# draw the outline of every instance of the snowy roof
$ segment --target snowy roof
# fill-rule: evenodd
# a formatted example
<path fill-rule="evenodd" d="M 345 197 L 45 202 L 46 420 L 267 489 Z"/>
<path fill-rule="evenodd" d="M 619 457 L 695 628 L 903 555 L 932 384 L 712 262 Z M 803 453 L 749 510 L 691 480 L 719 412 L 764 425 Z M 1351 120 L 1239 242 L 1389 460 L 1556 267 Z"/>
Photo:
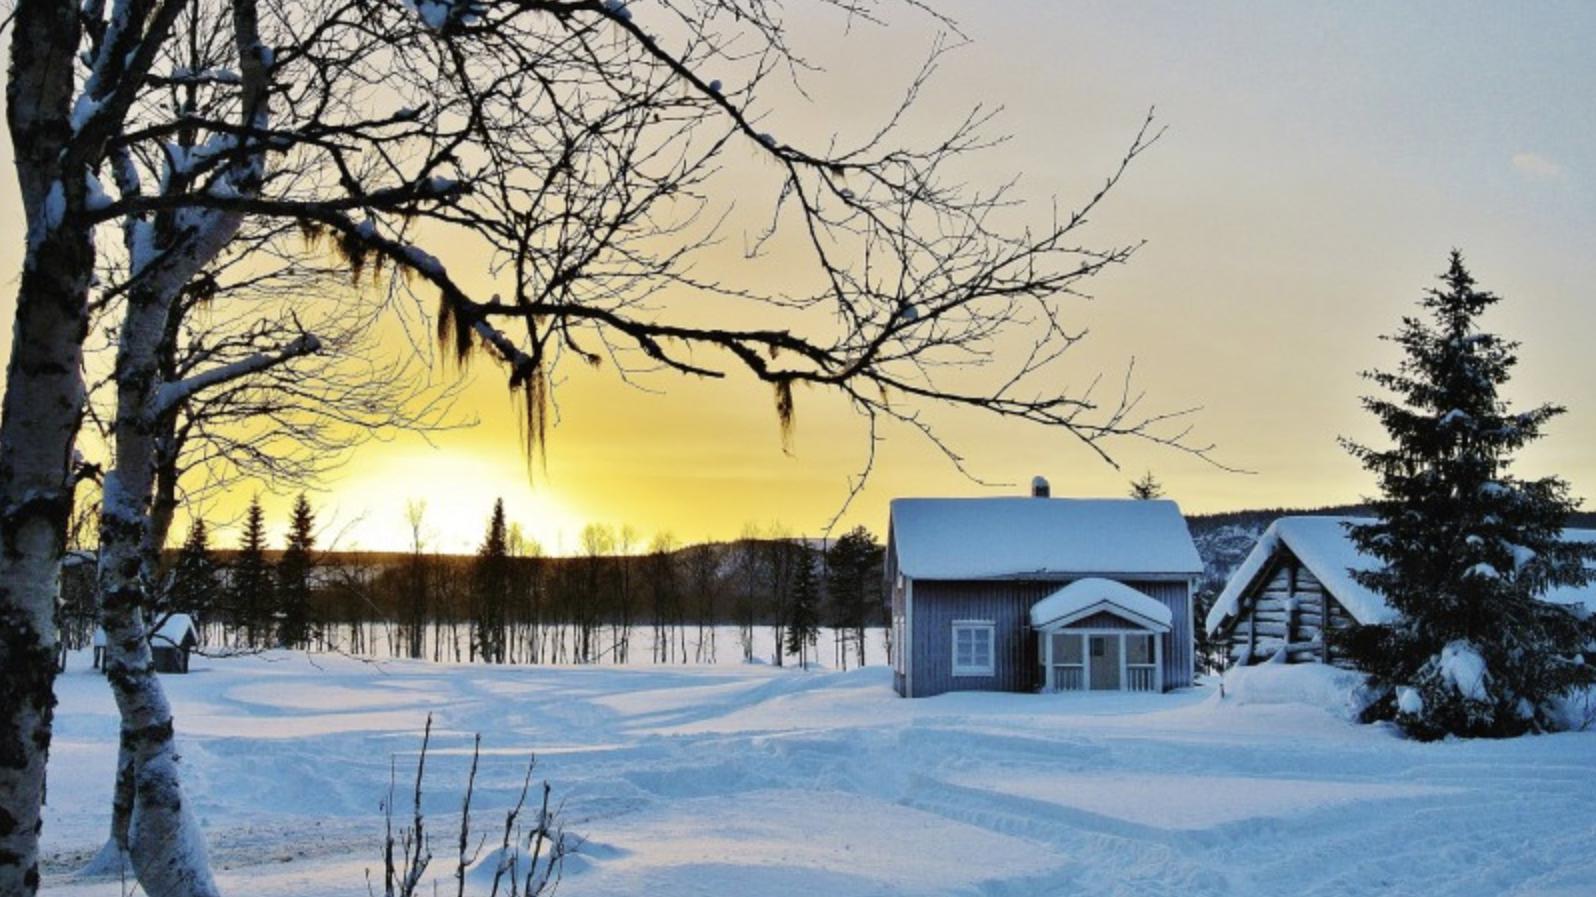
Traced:
<path fill-rule="evenodd" d="M 191 615 L 184 613 L 173 613 L 166 618 L 160 627 L 150 637 L 151 642 L 161 641 L 172 646 L 180 646 L 186 634 L 193 634 L 197 641 L 197 629 Z M 106 647 L 106 634 L 102 628 L 97 627 L 92 638 L 92 647 Z"/>
<path fill-rule="evenodd" d="M 185 613 L 173 613 L 167 617 L 159 628 L 151 637 L 152 643 L 156 641 L 164 641 L 172 645 L 180 645 L 185 636 L 191 634 L 197 639 L 197 631 L 192 617 Z"/>
<path fill-rule="evenodd" d="M 1359 517 L 1298 516 L 1279 518 L 1262 534 L 1245 560 L 1234 571 L 1206 617 L 1206 630 L 1212 635 L 1228 617 L 1235 613 L 1242 596 L 1282 545 L 1289 549 L 1356 621 L 1366 625 L 1391 621 L 1396 616 L 1381 595 L 1355 581 L 1351 572 L 1379 569 L 1380 561 L 1358 550 L 1347 531 L 1347 525 L 1373 523 L 1373 518 Z M 1582 587 L 1564 587 L 1552 590 L 1542 597 L 1548 601 L 1560 604 L 1584 604 L 1587 608 L 1596 609 L 1596 583 Z M 1571 541 L 1596 542 L 1596 531 L 1569 529 L 1564 531 L 1564 538 Z"/>
<path fill-rule="evenodd" d="M 1088 615 L 1099 610 L 1118 611 L 1133 618 L 1140 618 L 1166 629 L 1173 624 L 1172 612 L 1166 605 L 1135 589 L 1117 581 L 1089 576 L 1076 581 L 1052 593 L 1032 606 L 1029 613 L 1031 625 L 1036 628 Z"/>
<path fill-rule="evenodd" d="M 1017 578 L 1103 574 L 1126 575 L 1197 575 L 1204 569 L 1179 508 L 1174 502 L 1158 500 L 995 497 L 991 498 L 904 498 L 891 501 L 892 537 L 900 572 L 914 578 L 949 580 Z"/>

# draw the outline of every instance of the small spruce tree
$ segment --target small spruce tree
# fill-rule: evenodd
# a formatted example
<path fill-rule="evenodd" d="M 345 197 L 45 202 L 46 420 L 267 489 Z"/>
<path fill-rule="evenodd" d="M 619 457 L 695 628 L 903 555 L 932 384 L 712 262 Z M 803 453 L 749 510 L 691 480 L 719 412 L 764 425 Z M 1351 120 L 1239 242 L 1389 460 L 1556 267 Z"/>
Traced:
<path fill-rule="evenodd" d="M 263 511 L 256 495 L 247 509 L 241 543 L 232 565 L 231 576 L 232 625 L 242 631 L 245 644 L 252 648 L 262 644 L 269 629 L 269 616 L 273 587 L 270 568 L 265 558 L 266 540 Z"/>
<path fill-rule="evenodd" d="M 1498 394 L 1516 361 L 1517 344 L 1480 330 L 1477 320 L 1499 297 L 1479 290 L 1455 251 L 1440 289 L 1431 289 L 1421 301 L 1427 317 L 1406 317 L 1397 333 L 1387 338 L 1405 353 L 1398 370 L 1364 375 L 1395 398 L 1365 397 L 1362 404 L 1383 424 L 1393 444 L 1380 449 L 1342 442 L 1377 478 L 1381 495 L 1371 502 L 1376 522 L 1349 529 L 1356 546 L 1384 563 L 1381 569 L 1355 574 L 1360 582 L 1382 594 L 1397 616 L 1389 623 L 1355 628 L 1341 647 L 1366 672 L 1379 698 L 1365 716 L 1393 719 L 1412 737 L 1509 736 L 1554 727 L 1554 699 L 1596 679 L 1596 667 L 1580 657 L 1591 637 L 1585 623 L 1564 607 L 1538 600 L 1550 587 L 1585 583 L 1592 547 L 1562 540 L 1566 518 L 1578 505 L 1559 478 L 1522 479 L 1509 472 L 1514 452 L 1541 435 L 1543 426 L 1564 409 L 1547 403 L 1515 414 Z"/>
<path fill-rule="evenodd" d="M 307 646 L 313 634 L 311 605 L 315 517 L 307 498 L 302 492 L 297 498 L 293 508 L 286 547 L 277 565 L 278 608 L 278 639 L 281 646 L 294 648 Z"/>
<path fill-rule="evenodd" d="M 472 653 L 491 663 L 503 663 L 506 659 L 505 625 L 510 585 L 510 567 L 506 519 L 502 499 L 497 499 L 490 517 L 489 526 L 473 567 L 472 590 L 473 632 Z"/>
<path fill-rule="evenodd" d="M 164 610 L 191 614 L 196 620 L 207 618 L 218 604 L 222 593 L 217 567 L 209 546 L 208 529 L 203 519 L 195 516 L 172 568 L 171 579 L 165 594 Z"/>
<path fill-rule="evenodd" d="M 786 633 L 786 652 L 799 658 L 800 668 L 807 668 L 811 652 L 818 643 L 820 597 L 818 580 L 814 568 L 814 559 L 810 550 L 800 543 L 794 554 L 795 569 L 793 576 Z"/>
<path fill-rule="evenodd" d="M 1139 479 L 1131 483 L 1129 497 L 1139 500 L 1150 500 L 1162 498 L 1164 494 L 1163 486 L 1149 470 Z"/>

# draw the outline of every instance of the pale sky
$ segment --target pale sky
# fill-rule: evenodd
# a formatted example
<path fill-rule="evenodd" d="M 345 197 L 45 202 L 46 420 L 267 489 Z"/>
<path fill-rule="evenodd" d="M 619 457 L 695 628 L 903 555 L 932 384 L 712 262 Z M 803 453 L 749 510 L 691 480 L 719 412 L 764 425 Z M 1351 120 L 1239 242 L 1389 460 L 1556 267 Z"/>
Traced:
<path fill-rule="evenodd" d="M 1144 237 L 1148 244 L 1128 266 L 1098 279 L 1070 319 L 1092 330 L 1067 369 L 1076 383 L 1101 370 L 1117 375 L 1132 356 L 1150 408 L 1203 407 L 1192 418 L 1197 439 L 1217 443 L 1216 458 L 1254 474 L 1230 474 L 1170 450 L 1132 444 L 1109 447 L 1126 469 L 1116 472 L 1066 436 L 963 414 L 946 416 L 944 431 L 984 478 L 1013 485 L 986 489 L 968 481 L 912 433 L 888 430 L 871 483 L 844 520 L 884 531 L 887 500 L 898 495 L 972 495 L 1019 490 L 1036 473 L 1051 478 L 1055 495 L 1123 495 L 1128 480 L 1150 468 L 1188 512 L 1354 501 L 1371 483 L 1335 440 L 1380 436 L 1358 405 L 1359 370 L 1395 360 L 1376 337 L 1391 330 L 1459 247 L 1481 285 L 1507 297 L 1488 325 L 1525 343 L 1512 397 L 1563 402 L 1570 410 L 1524 458 L 1524 473 L 1560 473 L 1584 496 L 1596 489 L 1596 360 L 1591 286 L 1596 276 L 1596 5 L 1074 3 L 1055 0 L 938 0 L 974 41 L 948 58 L 926 94 L 920 117 L 933 126 L 983 99 L 1006 107 L 999 123 L 1014 139 L 987 158 L 995 182 L 1020 173 L 1020 192 L 1042 211 L 1055 195 L 1067 205 L 1098 184 L 1152 105 L 1169 132 L 1137 163 L 1088 232 L 1095 245 Z M 793 453 L 783 454 L 767 386 L 742 379 L 716 384 L 656 380 L 664 395 L 624 388 L 609 373 L 568 370 L 546 466 L 530 477 L 516 437 L 516 409 L 492 366 L 480 363 L 459 410 L 482 423 L 426 441 L 411 436 L 365 447 L 314 499 L 326 517 L 350 525 L 341 547 L 391 548 L 403 543 L 405 500 L 425 499 L 435 545 L 449 551 L 475 546 L 494 496 L 548 550 L 569 549 L 587 520 L 672 533 L 680 540 L 733 537 L 749 522 L 813 534 L 837 511 L 866 449 L 864 430 L 834 399 L 800 391 Z M 923 22 L 842 33 L 830 17 L 812 23 L 803 1 L 792 2 L 796 43 L 829 70 L 807 82 L 814 101 L 772 111 L 783 140 L 798 144 L 862 126 L 884 111 L 931 42 Z M 0 274 L 13 285 L 23 233 L 15 227 L 0 247 Z M 278 532 L 290 497 L 264 496 Z M 14 183 L 5 179 L 0 209 L 16 209 Z M 217 510 L 224 517 L 249 497 L 243 490 Z"/>

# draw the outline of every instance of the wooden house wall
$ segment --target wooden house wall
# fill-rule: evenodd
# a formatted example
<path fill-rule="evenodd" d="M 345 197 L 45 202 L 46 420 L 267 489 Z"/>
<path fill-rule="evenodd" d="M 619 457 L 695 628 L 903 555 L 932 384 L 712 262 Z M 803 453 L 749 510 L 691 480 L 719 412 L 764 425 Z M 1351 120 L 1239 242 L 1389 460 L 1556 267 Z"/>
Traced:
<path fill-rule="evenodd" d="M 1241 610 L 1228 633 L 1229 656 L 1233 659 L 1248 657 L 1248 664 L 1269 661 L 1284 646 L 1287 650 L 1286 660 L 1293 663 L 1323 661 L 1345 665 L 1326 644 L 1324 634 L 1327 624 L 1330 630 L 1346 629 L 1354 624 L 1353 618 L 1312 573 L 1288 550 L 1283 547 L 1241 600 Z"/>
<path fill-rule="evenodd" d="M 1195 655 L 1194 624 L 1190 586 L 1186 581 L 1170 582 L 1146 582 L 1128 581 L 1127 584 L 1158 600 L 1171 610 L 1171 631 L 1162 637 L 1162 649 L 1165 689 L 1191 687 L 1194 682 Z"/>
<path fill-rule="evenodd" d="M 1037 635 L 1029 626 L 1029 607 L 1070 582 L 1014 580 L 958 582 L 917 580 L 912 583 L 910 650 L 912 654 L 912 695 L 918 697 L 959 690 L 1030 691 L 1040 686 L 1041 674 Z M 1189 587 L 1185 581 L 1171 582 L 1126 580 L 1126 584 L 1170 606 L 1174 620 L 1171 632 L 1163 636 L 1165 689 L 1191 686 L 1194 659 Z M 994 622 L 994 673 L 988 677 L 952 676 L 952 626 L 955 621 L 978 620 Z"/>
<path fill-rule="evenodd" d="M 169 645 L 152 645 L 151 650 L 153 669 L 159 673 L 188 673 L 190 653 L 189 648 Z"/>
<path fill-rule="evenodd" d="M 1035 688 L 1041 672 L 1034 633 L 1029 629 L 1029 608 L 1058 587 L 1052 584 L 1020 581 L 960 582 L 916 580 L 913 585 L 912 606 L 912 692 L 915 697 L 936 695 L 949 691 L 1023 691 Z M 952 625 L 955 620 L 981 620 L 994 622 L 994 673 L 990 676 L 952 676 Z"/>

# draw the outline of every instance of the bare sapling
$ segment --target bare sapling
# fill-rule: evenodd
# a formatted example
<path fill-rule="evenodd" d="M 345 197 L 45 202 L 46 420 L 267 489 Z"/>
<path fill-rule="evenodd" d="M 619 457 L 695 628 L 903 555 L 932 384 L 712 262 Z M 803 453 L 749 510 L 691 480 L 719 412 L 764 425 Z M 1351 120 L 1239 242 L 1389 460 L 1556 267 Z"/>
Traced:
<path fill-rule="evenodd" d="M 506 812 L 498 848 L 484 856 L 487 832 L 473 838 L 469 820 L 480 761 L 481 736 L 474 738 L 457 836 L 454 880 L 456 897 L 545 897 L 554 893 L 561 879 L 565 858 L 578 849 L 581 842 L 567 835 L 559 821 L 559 809 L 551 806 L 552 788 L 547 781 L 542 782 L 537 814 L 529 828 L 524 827 L 524 815 L 536 765 L 536 755 L 530 755 L 516 803 Z M 422 885 L 432 859 L 422 806 L 423 782 L 433 719 L 428 715 L 413 784 L 410 824 L 394 832 L 395 776 L 391 771 L 389 793 L 384 804 L 383 897 L 415 897 L 428 892 Z M 432 892 L 438 892 L 441 882 L 433 881 Z M 376 895 L 368 874 L 368 892 Z"/>

